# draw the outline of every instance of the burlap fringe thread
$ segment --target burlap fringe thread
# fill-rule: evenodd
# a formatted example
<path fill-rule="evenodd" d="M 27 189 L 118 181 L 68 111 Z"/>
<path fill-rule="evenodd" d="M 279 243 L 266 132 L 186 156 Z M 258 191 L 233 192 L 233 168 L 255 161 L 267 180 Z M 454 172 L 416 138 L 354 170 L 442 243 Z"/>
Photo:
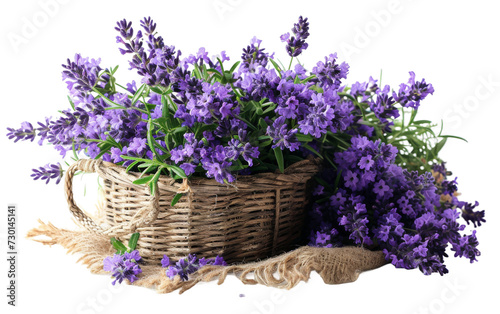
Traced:
<path fill-rule="evenodd" d="M 167 293 L 177 290 L 182 293 L 191 288 L 200 282 L 206 282 L 218 279 L 218 284 L 222 284 L 228 274 L 232 273 L 245 284 L 260 284 L 273 287 L 288 289 L 295 287 L 300 281 L 308 281 L 311 271 L 317 271 L 326 284 L 338 284 L 352 282 L 356 280 L 361 272 L 371 270 L 382 266 L 387 263 L 382 252 L 378 251 L 375 252 L 355 247 L 333 248 L 318 248 L 304 246 L 290 252 L 269 259 L 251 263 L 227 266 L 206 266 L 193 275 L 192 279 L 188 281 L 181 281 L 178 276 L 174 280 L 170 280 L 165 273 L 165 269 L 160 266 L 153 266 L 147 265 L 141 266 L 143 272 L 133 284 L 139 286 L 154 288 L 160 293 Z M 58 244 L 67 249 L 68 253 L 82 254 L 78 261 L 87 266 L 92 273 L 108 273 L 103 270 L 103 259 L 107 256 L 114 254 L 114 250 L 106 236 L 96 234 L 85 230 L 79 231 L 72 231 L 58 228 L 50 223 L 45 223 L 39 220 L 40 226 L 28 232 L 27 238 L 48 245 Z M 50 239 L 34 239 L 40 236 L 45 236 Z"/>

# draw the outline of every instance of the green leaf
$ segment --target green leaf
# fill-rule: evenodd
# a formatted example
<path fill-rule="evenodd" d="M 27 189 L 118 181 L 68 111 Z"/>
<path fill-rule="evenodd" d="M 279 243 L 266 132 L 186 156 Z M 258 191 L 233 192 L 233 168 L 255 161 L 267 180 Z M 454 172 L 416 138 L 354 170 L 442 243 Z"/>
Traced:
<path fill-rule="evenodd" d="M 266 130 L 268 126 L 266 122 L 263 118 L 260 118 L 258 123 L 260 128 L 264 130 Z"/>
<path fill-rule="evenodd" d="M 279 169 L 281 173 L 284 173 L 284 161 L 283 154 L 282 150 L 278 147 L 277 147 L 273 149 L 274 151 L 275 156 L 278 164 Z"/>
<path fill-rule="evenodd" d="M 75 161 L 77 161 L 79 159 L 77 153 L 75 145 L 75 141 L 73 139 L 72 144 L 72 149 Z"/>
<path fill-rule="evenodd" d="M 69 102 L 73 110 L 75 110 L 75 106 L 73 101 L 72 100 L 68 95 L 67 97 Z"/>
<path fill-rule="evenodd" d="M 225 71 L 224 70 L 223 63 L 220 58 L 217 58 L 217 59 L 219 63 L 221 68 L 221 72 L 224 73 Z"/>
<path fill-rule="evenodd" d="M 172 165 L 168 165 L 167 169 L 171 170 L 182 178 L 187 178 L 187 177 L 183 169 L 177 166 Z"/>
<path fill-rule="evenodd" d="M 310 135 L 305 135 L 300 133 L 296 133 L 295 135 L 298 141 L 303 142 L 307 142 L 305 143 L 313 141 L 313 137 Z"/>
<path fill-rule="evenodd" d="M 184 132 L 188 130 L 189 129 L 185 126 L 181 126 L 183 127 L 178 127 L 173 130 L 172 133 L 172 134 L 176 134 L 180 132 Z"/>
<path fill-rule="evenodd" d="M 147 84 L 143 84 L 136 92 L 131 101 L 131 106 L 134 106 L 139 99 L 142 95 L 144 91 L 147 87 Z"/>
<path fill-rule="evenodd" d="M 235 117 L 242 121 L 246 123 L 248 127 L 250 127 L 252 130 L 257 131 L 257 129 L 254 125 L 244 118 L 241 117 L 241 116 L 237 116 Z"/>
<path fill-rule="evenodd" d="M 268 135 L 262 135 L 257 138 L 259 140 L 265 140 L 270 139 L 272 138 Z"/>
<path fill-rule="evenodd" d="M 464 141 L 468 143 L 468 141 L 464 138 L 458 136 L 448 135 L 441 135 L 438 137 L 445 138 L 451 138 L 458 139 Z"/>
<path fill-rule="evenodd" d="M 162 95 L 163 95 L 163 91 L 158 87 L 157 86 L 153 86 L 149 88 L 151 89 L 150 90 L 157 94 Z"/>
<path fill-rule="evenodd" d="M 136 233 L 132 234 L 129 240 L 129 245 L 128 243 L 129 248 L 129 252 L 134 251 L 137 245 L 137 243 L 140 235 L 139 233 Z"/>
<path fill-rule="evenodd" d="M 118 69 L 119 67 L 119 65 L 115 66 L 117 67 L 111 69 L 111 74 L 114 75 Z"/>
<path fill-rule="evenodd" d="M 268 113 L 269 112 L 274 111 L 277 106 L 277 104 L 273 103 L 269 106 L 270 107 L 263 111 L 263 113 L 264 115 Z"/>
<path fill-rule="evenodd" d="M 338 188 L 338 185 L 341 177 L 342 171 L 341 169 L 340 171 L 338 171 L 336 179 L 335 178 L 334 188 L 335 192 Z"/>
<path fill-rule="evenodd" d="M 316 85 L 313 85 L 308 88 L 312 90 L 313 90 L 319 93 L 323 93 L 323 89 L 320 87 Z"/>
<path fill-rule="evenodd" d="M 255 109 L 257 114 L 260 115 L 264 114 L 263 113 L 262 107 L 260 103 L 252 100 L 251 102 L 250 100 L 250 102 Z"/>
<path fill-rule="evenodd" d="M 91 89 L 98 94 L 107 104 L 111 106 L 115 106 L 115 108 L 105 108 L 106 110 L 109 109 L 124 109 L 126 108 L 112 101 L 101 93 L 101 92 L 94 87 Z"/>
<path fill-rule="evenodd" d="M 413 121 L 412 125 L 413 123 L 413 125 L 428 124 L 432 124 L 432 121 L 428 120 L 419 120 L 417 121 Z"/>
<path fill-rule="evenodd" d="M 282 72 L 281 68 L 279 66 L 275 61 L 270 58 L 268 60 L 270 61 L 278 73 L 278 74 L 280 77 L 281 79 L 282 75 L 281 72 Z"/>
<path fill-rule="evenodd" d="M 120 241 L 114 237 L 110 240 L 112 245 L 117 251 L 117 253 L 121 255 L 122 254 L 126 252 L 127 250 L 126 246 Z"/>
<path fill-rule="evenodd" d="M 198 65 L 196 64 L 194 64 L 194 68 L 192 72 L 197 79 L 202 79 L 202 75 Z"/>
<path fill-rule="evenodd" d="M 237 165 L 233 165 L 228 168 L 229 171 L 234 172 L 232 171 L 237 171 L 248 168 L 248 165 L 243 165 L 240 160 L 235 160 L 239 163 Z"/>
<path fill-rule="evenodd" d="M 233 73 L 236 68 L 240 63 L 242 61 L 239 61 L 237 62 L 233 65 L 229 71 L 231 73 Z"/>
<path fill-rule="evenodd" d="M 211 68 L 207 70 L 207 72 L 217 74 L 220 76 L 218 77 L 222 77 L 222 74 L 218 71 L 215 69 Z"/>
<path fill-rule="evenodd" d="M 153 153 L 155 157 L 157 155 L 154 143 L 156 142 L 153 136 L 153 127 L 151 118 L 150 118 L 147 125 L 147 142 L 150 149 Z"/>
<path fill-rule="evenodd" d="M 315 154 L 316 155 L 322 159 L 323 159 L 323 156 L 313 148 L 310 146 L 304 143 L 302 146 L 304 147 Z"/>
<path fill-rule="evenodd" d="M 301 84 L 305 83 L 312 79 L 316 77 L 316 75 L 312 75 L 306 78 L 301 81 Z"/>
<path fill-rule="evenodd" d="M 157 183 L 161 174 L 162 167 L 159 167 L 157 171 L 150 182 L 149 181 L 149 186 L 151 191 L 151 195 L 153 196 L 155 195 L 157 191 L 156 192 L 157 187 Z"/>
<path fill-rule="evenodd" d="M 439 153 L 446 143 L 447 139 L 448 138 L 444 138 L 440 141 L 439 141 L 433 149 L 434 156 L 437 157 Z"/>
<path fill-rule="evenodd" d="M 258 147 L 264 147 L 268 146 L 272 144 L 272 140 L 269 140 L 262 142 L 258 144 Z"/>
<path fill-rule="evenodd" d="M 132 162 L 126 169 L 126 172 L 128 172 L 136 165 L 141 161 L 136 161 Z"/>
<path fill-rule="evenodd" d="M 149 89 L 157 94 L 162 95 L 167 95 L 173 92 L 173 90 L 171 89 L 166 89 L 165 87 L 159 86 L 150 86 Z"/>
<path fill-rule="evenodd" d="M 99 154 L 93 159 L 98 159 L 100 158 L 111 149 L 112 145 L 108 143 L 104 142 L 99 144 L 98 145 L 100 149 L 100 150 Z"/>
<path fill-rule="evenodd" d="M 183 194 L 179 193 L 177 193 L 172 200 L 171 205 L 172 206 L 173 206 L 179 201 Z"/>
<path fill-rule="evenodd" d="M 134 181 L 133 180 L 133 184 L 141 185 L 142 184 L 148 183 L 153 180 L 154 175 L 148 175 L 150 176 L 143 177 L 138 179 Z"/>
<path fill-rule="evenodd" d="M 328 190 L 331 190 L 331 185 L 327 182 L 321 178 L 317 176 L 314 177 L 315 181 L 316 181 L 321 185 Z"/>

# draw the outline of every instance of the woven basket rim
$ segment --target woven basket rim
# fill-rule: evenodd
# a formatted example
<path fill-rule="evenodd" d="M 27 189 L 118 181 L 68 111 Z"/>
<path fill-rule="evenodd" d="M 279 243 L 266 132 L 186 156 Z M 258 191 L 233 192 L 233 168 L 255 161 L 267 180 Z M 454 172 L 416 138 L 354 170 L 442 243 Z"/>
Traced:
<path fill-rule="evenodd" d="M 222 184 L 218 182 L 213 178 L 201 177 L 193 177 L 189 178 L 188 183 L 191 186 L 199 186 L 206 185 L 217 186 L 221 188 L 242 188 L 247 187 L 248 184 L 260 179 L 285 181 L 294 176 L 300 177 L 303 174 L 309 174 L 318 172 L 320 168 L 321 162 L 320 158 L 316 157 L 317 158 L 308 158 L 294 163 L 287 167 L 283 174 L 278 170 L 275 172 L 265 172 L 247 175 L 235 175 L 236 180 L 230 184 Z M 102 161 L 103 166 L 110 168 L 115 168 L 119 171 L 121 176 L 125 176 L 132 181 L 141 177 L 141 173 L 133 171 L 126 171 L 126 167 L 109 162 Z M 160 177 L 159 182 L 166 183 L 173 186 L 181 187 L 182 183 L 167 175 L 161 174 Z M 308 171 L 301 171 L 301 167 L 306 166 L 312 168 Z M 261 188 L 256 188 L 257 190 Z"/>

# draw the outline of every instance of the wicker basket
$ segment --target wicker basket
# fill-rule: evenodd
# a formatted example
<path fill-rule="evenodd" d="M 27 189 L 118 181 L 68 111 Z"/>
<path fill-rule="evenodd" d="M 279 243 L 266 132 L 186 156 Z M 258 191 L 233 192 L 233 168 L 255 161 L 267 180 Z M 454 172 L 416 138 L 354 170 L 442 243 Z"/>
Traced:
<path fill-rule="evenodd" d="M 265 173 L 238 177 L 234 187 L 222 185 L 211 179 L 197 178 L 180 183 L 167 176 L 161 176 L 157 189 L 158 193 L 153 197 L 146 185 L 136 185 L 132 183 L 140 175 L 132 172 L 127 173 L 123 167 L 100 160 L 80 160 L 68 169 L 65 180 L 65 189 L 70 211 L 87 229 L 112 237 L 120 237 L 126 241 L 132 232 L 141 232 L 138 248 L 147 263 L 158 263 L 164 254 L 175 260 L 193 253 L 206 258 L 222 255 L 228 263 L 253 261 L 275 255 L 292 248 L 299 238 L 303 227 L 307 202 L 307 182 L 318 170 L 319 161 L 307 159 L 287 167 L 284 174 Z M 95 172 L 102 178 L 105 198 L 104 215 L 104 226 L 98 225 L 75 204 L 72 192 L 72 179 L 76 171 Z M 171 206 L 172 198 L 179 192 L 186 192 L 175 206 Z"/>

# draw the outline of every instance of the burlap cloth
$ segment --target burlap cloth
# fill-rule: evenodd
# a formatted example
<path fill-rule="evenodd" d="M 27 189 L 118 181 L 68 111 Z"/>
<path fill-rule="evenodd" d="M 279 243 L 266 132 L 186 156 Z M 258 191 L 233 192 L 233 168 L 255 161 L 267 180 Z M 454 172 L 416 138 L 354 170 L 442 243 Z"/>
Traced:
<path fill-rule="evenodd" d="M 381 251 L 371 251 L 356 247 L 328 248 L 320 248 L 304 246 L 290 252 L 271 258 L 256 262 L 226 266 L 205 266 L 191 276 L 190 281 L 181 281 L 178 275 L 173 281 L 167 277 L 159 262 L 157 266 L 149 265 L 141 265 L 143 271 L 132 285 L 154 288 L 160 293 L 167 293 L 177 290 L 182 293 L 200 282 L 206 282 L 218 279 L 218 284 L 222 284 L 228 274 L 233 274 L 245 284 L 261 284 L 278 288 L 291 289 L 301 281 L 308 281 L 311 271 L 317 271 L 326 284 L 338 284 L 356 281 L 361 272 L 371 270 L 382 266 L 387 263 Z M 58 244 L 67 249 L 67 253 L 76 253 L 81 256 L 78 261 L 87 266 L 92 273 L 110 273 L 103 271 L 103 259 L 115 252 L 108 237 L 85 230 L 72 231 L 58 228 L 50 223 L 45 223 L 39 220 L 40 226 L 29 231 L 26 238 L 48 245 Z M 41 236 L 49 237 L 44 239 L 36 238 Z"/>

